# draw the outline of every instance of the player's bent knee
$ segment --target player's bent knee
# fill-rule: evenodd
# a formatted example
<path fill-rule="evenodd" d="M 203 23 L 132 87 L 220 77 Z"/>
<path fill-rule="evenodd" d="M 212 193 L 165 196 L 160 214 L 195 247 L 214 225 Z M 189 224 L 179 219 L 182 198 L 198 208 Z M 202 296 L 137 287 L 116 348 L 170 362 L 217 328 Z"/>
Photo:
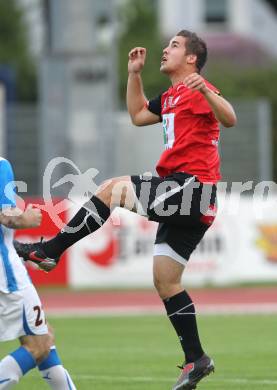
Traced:
<path fill-rule="evenodd" d="M 50 352 L 50 348 L 46 348 L 45 346 L 44 346 L 24 345 L 25 348 L 31 353 L 37 364 L 40 364 L 42 361 L 46 359 Z"/>
<path fill-rule="evenodd" d="M 126 201 L 127 196 L 130 191 L 129 187 L 130 185 L 130 178 L 131 177 L 127 176 L 120 177 L 109 179 L 103 182 L 98 188 L 95 194 L 102 202 L 106 204 L 106 206 L 110 208 L 112 207 L 119 206 L 123 207 Z"/>
<path fill-rule="evenodd" d="M 111 201 L 111 196 L 113 187 L 115 183 L 115 179 L 108 179 L 101 183 L 97 190 L 95 194 L 102 202 L 106 204 L 106 206 L 110 207 Z"/>
<path fill-rule="evenodd" d="M 37 356 L 35 356 L 35 358 L 38 364 L 39 364 L 48 357 L 48 356 L 50 352 L 50 346 L 51 346 L 49 342 L 45 342 L 47 343 L 44 343 L 38 347 L 36 352 Z"/>
<path fill-rule="evenodd" d="M 169 278 L 168 273 L 166 276 L 164 272 L 160 272 L 154 269 L 153 278 L 154 285 L 157 291 L 159 292 L 163 290 L 168 289 L 170 286 L 171 285 L 175 283 Z"/>
<path fill-rule="evenodd" d="M 182 285 L 178 282 L 174 282 L 174 283 L 170 281 L 164 280 L 156 276 L 155 275 L 153 281 L 156 289 L 161 299 L 165 300 L 163 299 L 169 298 L 177 294 L 183 290 Z"/>
<path fill-rule="evenodd" d="M 32 355 L 38 364 L 39 364 L 45 359 L 46 359 L 50 352 L 50 348 L 52 344 L 51 341 L 51 337 L 47 334 L 48 335 L 36 336 L 29 336 L 25 337 L 23 341 L 21 343 Z"/>
<path fill-rule="evenodd" d="M 159 278 L 158 277 L 154 277 L 154 285 L 159 295 L 162 299 L 165 299 L 167 296 L 168 292 L 170 289 L 170 285 Z"/>

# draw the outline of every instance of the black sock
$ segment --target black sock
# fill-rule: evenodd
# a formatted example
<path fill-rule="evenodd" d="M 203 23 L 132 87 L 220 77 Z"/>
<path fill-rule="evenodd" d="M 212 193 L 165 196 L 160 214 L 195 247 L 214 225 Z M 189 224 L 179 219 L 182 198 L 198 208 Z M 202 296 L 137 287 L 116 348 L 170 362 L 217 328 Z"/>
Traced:
<path fill-rule="evenodd" d="M 198 333 L 195 312 L 195 308 L 193 303 L 190 297 L 185 290 L 184 291 L 174 296 L 163 301 L 169 318 L 178 336 L 185 354 L 186 363 L 193 362 L 197 360 L 202 356 L 204 352 L 201 345 Z"/>
<path fill-rule="evenodd" d="M 90 200 L 81 207 L 77 213 L 65 227 L 52 239 L 43 243 L 43 248 L 47 256 L 53 258 L 58 257 L 68 248 L 72 245 L 86 236 L 92 233 L 102 226 L 109 217 L 110 215 L 110 210 L 100 199 L 93 195 Z"/>

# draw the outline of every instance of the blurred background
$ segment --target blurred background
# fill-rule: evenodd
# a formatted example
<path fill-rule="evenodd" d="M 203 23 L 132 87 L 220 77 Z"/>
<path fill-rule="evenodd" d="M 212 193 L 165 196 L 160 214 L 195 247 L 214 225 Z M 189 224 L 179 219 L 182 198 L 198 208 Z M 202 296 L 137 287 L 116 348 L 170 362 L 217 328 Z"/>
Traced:
<path fill-rule="evenodd" d="M 27 192 L 23 195 L 41 200 L 44 189 L 43 176 L 47 165 L 53 158 L 62 157 L 67 160 L 55 167 L 51 180 L 62 178 L 71 172 L 73 180 L 50 189 L 51 196 L 68 197 L 71 190 L 77 196 L 74 178 L 92 168 L 98 169 L 97 182 L 110 177 L 128 174 L 138 174 L 148 171 L 155 172 L 155 164 L 163 148 L 159 125 L 139 129 L 132 125 L 127 112 L 125 101 L 128 53 L 135 45 L 148 48 L 148 55 L 143 77 L 146 96 L 151 99 L 169 87 L 168 79 L 159 72 L 162 49 L 180 29 L 194 30 L 208 42 L 209 57 L 204 76 L 221 90 L 222 94 L 232 102 L 238 115 L 238 125 L 233 129 L 222 129 L 220 148 L 222 156 L 222 181 L 227 183 L 227 190 L 242 187 L 233 183 L 253 181 L 253 185 L 244 185 L 244 197 L 229 207 L 229 213 L 221 213 L 214 226 L 199 247 L 191 264 L 189 283 L 195 284 L 220 283 L 277 279 L 277 226 L 275 196 L 271 198 L 270 206 L 261 217 L 252 210 L 264 210 L 260 203 L 251 206 L 249 199 L 255 185 L 263 181 L 271 182 L 270 188 L 274 188 L 273 180 L 277 180 L 277 4 L 275 0 L 128 0 L 12 0 L 0 2 L 0 72 L 1 94 L 0 146 L 2 155 L 12 162 L 17 179 L 27 182 Z M 65 282 L 74 287 L 109 285 L 152 285 L 151 276 L 152 243 L 157 225 L 144 222 L 122 212 L 121 222 L 112 229 L 106 227 L 98 236 L 84 240 L 68 253 L 68 270 L 63 269 Z M 38 231 L 24 234 L 25 239 L 54 234 L 55 230 L 49 230 L 51 219 Z M 72 209 L 64 217 L 66 221 L 72 213 Z M 76 257 L 81 259 L 76 267 Z M 51 278 L 44 282 L 50 284 Z"/>

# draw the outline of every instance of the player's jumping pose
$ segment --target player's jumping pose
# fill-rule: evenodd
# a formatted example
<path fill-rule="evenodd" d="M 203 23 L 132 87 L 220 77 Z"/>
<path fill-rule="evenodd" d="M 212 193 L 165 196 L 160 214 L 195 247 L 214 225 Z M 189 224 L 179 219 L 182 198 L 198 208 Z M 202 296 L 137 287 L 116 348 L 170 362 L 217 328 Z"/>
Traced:
<path fill-rule="evenodd" d="M 169 318 L 177 334 L 184 352 L 185 358 L 181 374 L 173 389 L 194 389 L 200 380 L 214 370 L 214 362 L 203 352 L 198 333 L 194 305 L 189 295 L 181 284 L 181 278 L 186 264 L 191 254 L 215 218 L 216 210 L 216 184 L 220 178 L 218 148 L 220 123 L 227 127 L 233 127 L 236 122 L 236 116 L 232 107 L 220 94 L 218 90 L 201 76 L 200 72 L 206 61 L 207 53 L 206 43 L 194 33 L 183 29 L 170 40 L 169 44 L 163 51 L 160 70 L 168 76 L 171 82 L 170 88 L 149 102 L 144 95 L 141 74 L 146 59 L 146 49 L 138 46 L 129 52 L 127 98 L 128 110 L 133 123 L 138 126 L 143 126 L 162 122 L 165 149 L 157 165 L 158 176 L 126 176 L 111 179 L 101 185 L 94 196 L 77 213 L 69 223 L 57 236 L 47 242 L 32 244 L 16 244 L 18 252 L 25 260 L 29 259 L 39 264 L 42 268 L 50 270 L 57 262 L 61 254 L 69 247 L 79 240 L 98 229 L 108 218 L 113 207 L 120 206 L 141 214 L 159 223 L 154 249 L 154 284 L 165 306 Z"/>

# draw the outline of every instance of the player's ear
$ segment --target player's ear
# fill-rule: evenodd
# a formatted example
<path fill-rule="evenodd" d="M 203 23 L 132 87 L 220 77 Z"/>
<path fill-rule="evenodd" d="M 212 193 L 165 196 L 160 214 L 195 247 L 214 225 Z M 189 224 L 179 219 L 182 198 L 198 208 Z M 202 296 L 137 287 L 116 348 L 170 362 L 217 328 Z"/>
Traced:
<path fill-rule="evenodd" d="M 190 64 L 195 64 L 197 60 L 197 56 L 194 54 L 191 54 L 187 55 L 187 63 Z"/>

